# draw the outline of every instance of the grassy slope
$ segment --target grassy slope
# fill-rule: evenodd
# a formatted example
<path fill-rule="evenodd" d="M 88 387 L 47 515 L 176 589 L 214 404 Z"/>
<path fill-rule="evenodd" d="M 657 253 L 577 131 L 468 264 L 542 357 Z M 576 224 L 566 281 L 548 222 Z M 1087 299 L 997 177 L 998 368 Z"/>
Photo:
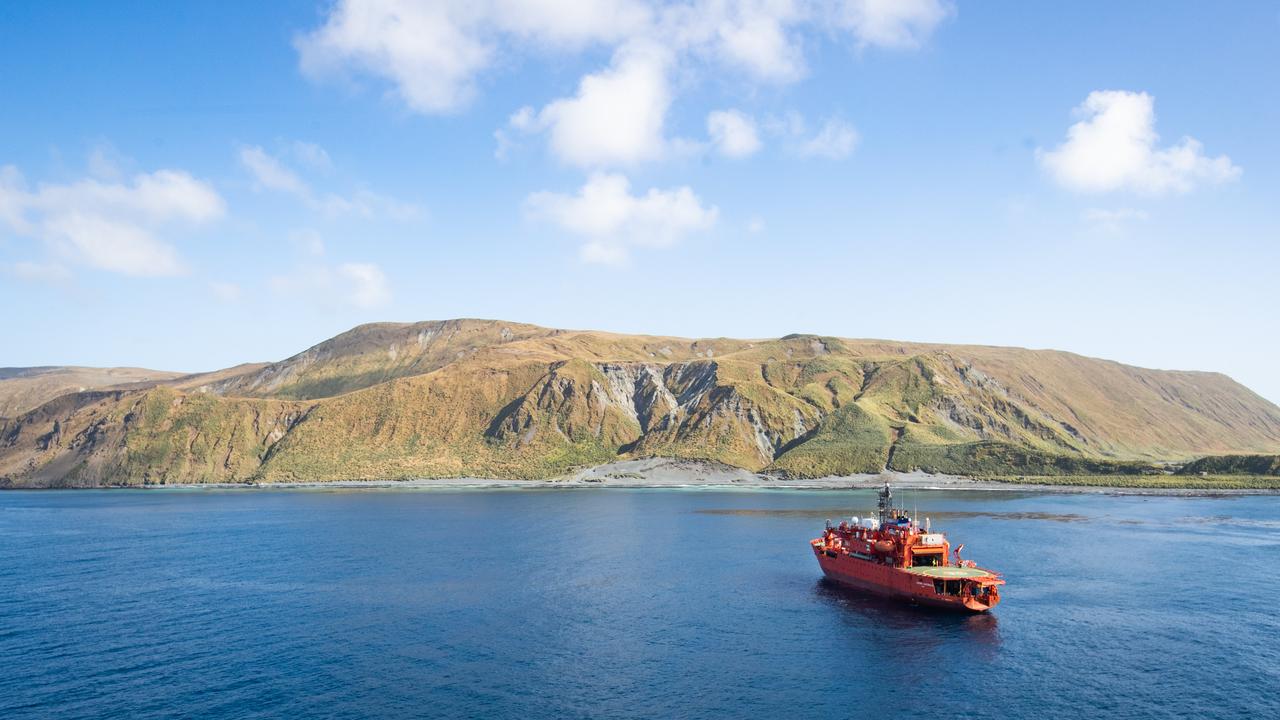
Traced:
<path fill-rule="evenodd" d="M 310 409 L 304 404 L 270 400 L 226 399 L 200 393 L 186 394 L 164 386 L 144 390 L 77 393 L 61 397 L 16 420 L 0 424 L 0 446 L 26 449 L 26 453 L 0 452 L 0 477 L 18 486 L 89 486 L 123 484 L 159 484 L 179 482 L 244 482 L 255 478 L 268 451 Z"/>
<path fill-rule="evenodd" d="M 315 480 L 454 476 L 545 477 L 620 458 L 662 456 L 715 460 L 751 469 L 806 476 L 917 468 L 982 476 L 1142 472 L 1149 460 L 1180 460 L 1207 453 L 1280 450 L 1280 410 L 1219 374 L 1155 372 L 1059 352 L 794 336 L 776 340 L 688 339 L 553 330 L 496 321 L 460 321 L 362 326 L 280 363 L 242 368 L 144 391 L 73 395 L 19 418 L 0 422 L 0 475 L 18 484 Z"/>
<path fill-rule="evenodd" d="M 54 366 L 31 368 L 0 368 L 0 417 L 16 417 L 66 393 L 142 383 L 149 384 L 180 377 L 181 374 L 137 368 L 98 368 Z"/>
<path fill-rule="evenodd" d="M 480 349 L 527 338 L 554 334 L 558 331 L 516 323 L 463 319 L 405 324 L 397 323 L 378 323 L 360 326 L 321 343 L 284 361 L 263 366 L 248 366 L 243 373 L 221 378 L 211 378 L 202 382 L 219 395 L 286 398 L 302 400 L 335 396 L 401 377 L 425 374 L 472 355 Z"/>

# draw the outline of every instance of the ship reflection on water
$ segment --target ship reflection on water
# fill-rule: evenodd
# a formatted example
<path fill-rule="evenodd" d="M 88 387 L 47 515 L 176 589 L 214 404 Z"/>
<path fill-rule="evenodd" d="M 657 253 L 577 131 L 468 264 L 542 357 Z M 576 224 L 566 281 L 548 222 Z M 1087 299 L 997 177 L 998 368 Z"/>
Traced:
<path fill-rule="evenodd" d="M 880 627 L 900 635 L 909 649 L 918 650 L 925 646 L 936 646 L 947 640 L 960 639 L 973 643 L 974 648 L 986 648 L 993 653 L 1000 647 L 997 615 L 993 613 L 959 614 L 942 609 L 906 604 L 901 600 L 886 598 L 875 594 L 848 588 L 823 576 L 815 581 L 812 592 L 823 604 L 836 610 L 834 614 L 841 622 L 853 629 L 864 631 L 869 627 Z"/>

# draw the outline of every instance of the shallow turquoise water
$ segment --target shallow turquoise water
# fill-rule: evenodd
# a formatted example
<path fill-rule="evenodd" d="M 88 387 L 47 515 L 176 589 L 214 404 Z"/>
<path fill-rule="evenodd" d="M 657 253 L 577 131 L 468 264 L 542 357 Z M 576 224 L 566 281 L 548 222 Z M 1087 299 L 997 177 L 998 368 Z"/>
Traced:
<path fill-rule="evenodd" d="M 1186 498 L 923 492 L 901 498 L 966 547 L 966 556 L 1006 573 L 1005 601 L 992 615 L 961 617 L 907 608 L 837 589 L 824 582 L 807 545 L 826 519 L 870 510 L 871 492 L 607 490 L 603 489 L 484 491 L 106 491 L 0 492 L 0 717 L 688 717 L 835 718 L 929 713 L 941 717 L 1280 717 L 1280 497 Z"/>

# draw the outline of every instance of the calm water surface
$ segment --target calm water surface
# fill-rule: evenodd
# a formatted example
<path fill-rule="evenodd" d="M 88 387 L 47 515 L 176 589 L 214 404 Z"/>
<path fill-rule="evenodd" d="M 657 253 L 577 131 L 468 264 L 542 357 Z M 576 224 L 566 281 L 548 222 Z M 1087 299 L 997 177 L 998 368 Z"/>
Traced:
<path fill-rule="evenodd" d="M 807 545 L 825 519 L 872 508 L 871 492 L 588 490 L 483 491 L 109 491 L 0 492 L 0 717 L 242 718 L 249 717 L 679 717 L 839 718 L 927 714 L 931 717 L 1280 717 L 1280 497 L 1176 498 L 990 493 L 905 495 L 982 564 L 1005 571 L 1005 601 L 992 615 L 961 617 L 908 609 L 842 591 L 823 582 Z"/>

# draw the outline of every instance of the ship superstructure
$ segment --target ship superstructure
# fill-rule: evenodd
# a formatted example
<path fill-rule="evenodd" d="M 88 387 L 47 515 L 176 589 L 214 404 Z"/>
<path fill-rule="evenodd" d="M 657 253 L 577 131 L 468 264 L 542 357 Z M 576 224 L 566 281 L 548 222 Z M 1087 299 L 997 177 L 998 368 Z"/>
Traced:
<path fill-rule="evenodd" d="M 999 588 L 1005 582 L 996 572 L 977 567 L 973 562 L 960 558 L 961 545 L 954 550 L 944 533 L 932 531 L 927 518 L 923 527 L 902 509 L 893 507 L 893 494 L 887 482 L 880 491 L 877 516 L 863 518 L 853 517 L 835 524 L 828 520 L 823 536 L 810 541 L 814 554 L 827 577 L 841 584 L 925 605 L 972 612 L 985 612 L 1000 602 Z"/>

